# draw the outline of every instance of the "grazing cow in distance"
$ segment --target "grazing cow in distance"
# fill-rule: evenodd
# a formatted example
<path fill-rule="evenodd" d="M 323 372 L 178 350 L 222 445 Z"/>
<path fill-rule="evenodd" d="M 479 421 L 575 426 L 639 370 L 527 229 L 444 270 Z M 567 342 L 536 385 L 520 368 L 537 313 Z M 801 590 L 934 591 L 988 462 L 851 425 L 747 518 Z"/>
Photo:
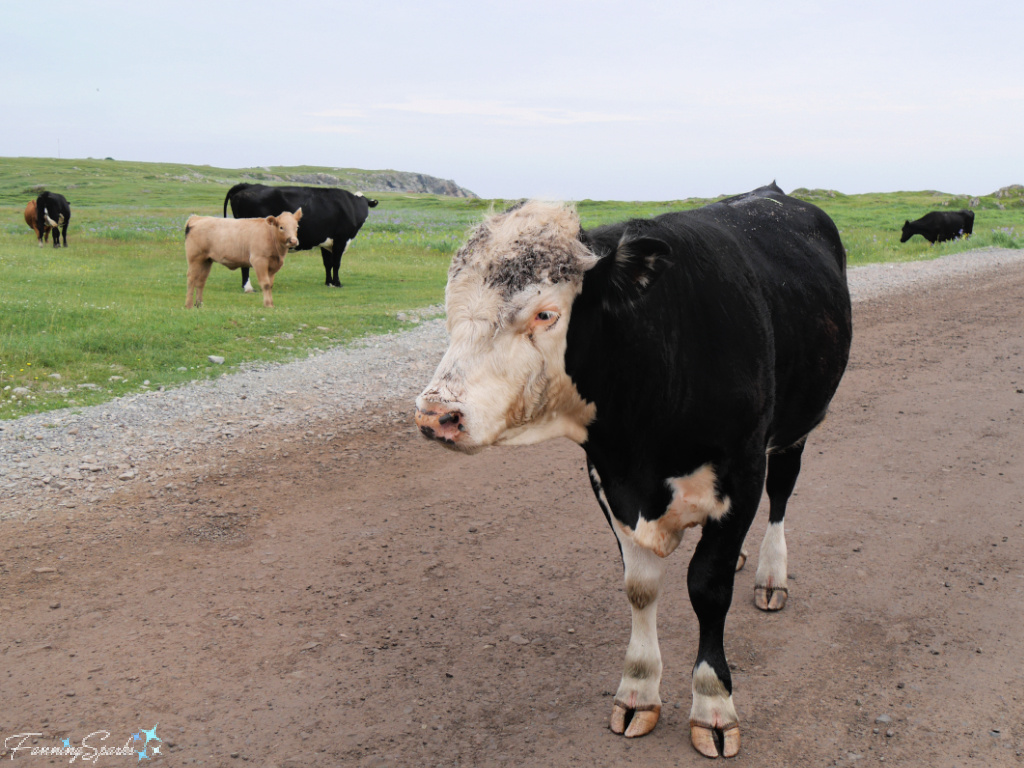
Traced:
<path fill-rule="evenodd" d="M 45 191 L 36 198 L 36 213 L 37 219 L 36 228 L 39 246 L 43 245 L 43 232 L 45 227 L 52 228 L 53 247 L 60 247 L 60 235 L 63 235 L 63 245 L 67 248 L 67 230 L 71 216 L 70 207 L 65 197 L 57 193 Z"/>
<path fill-rule="evenodd" d="M 231 269 L 253 267 L 262 290 L 264 307 L 273 307 L 271 291 L 275 274 L 282 268 L 287 251 L 298 244 L 299 221 L 304 217 L 301 207 L 294 214 L 287 211 L 266 218 L 228 219 L 192 215 L 187 222 L 185 232 L 186 257 L 188 266 L 186 308 L 192 308 L 194 297 L 196 308 L 202 305 L 204 287 L 214 260 Z"/>
<path fill-rule="evenodd" d="M 692 674 L 691 742 L 708 757 L 737 755 L 741 737 L 723 635 L 737 570 L 745 563 L 744 541 L 767 480 L 769 521 L 754 579 L 755 605 L 766 612 L 783 609 L 788 593 L 784 514 L 796 481 L 807 436 L 823 419 L 848 362 L 852 327 L 845 252 L 834 222 L 819 208 L 786 195 L 774 184 L 694 210 L 583 230 L 573 208 L 531 201 L 484 220 L 455 255 L 448 273 L 446 304 L 450 344 L 431 381 L 416 401 L 415 420 L 424 436 L 467 454 L 491 445 L 522 445 L 564 436 L 583 446 L 592 487 L 617 540 L 624 565 L 625 592 L 632 609 L 632 632 L 609 723 L 613 732 L 633 738 L 651 732 L 660 717 L 662 661 L 657 639 L 656 611 L 667 561 L 689 527 L 704 527 L 688 568 L 687 586 L 701 632 Z M 442 481 L 457 490 L 457 477 Z"/>
<path fill-rule="evenodd" d="M 31 200 L 27 204 L 24 212 L 24 216 L 26 223 L 36 234 L 39 246 L 42 247 L 44 240 L 49 242 L 49 234 L 52 227 L 46 224 L 41 234 L 38 229 L 37 212 L 37 205 L 35 200 Z"/>
<path fill-rule="evenodd" d="M 931 212 L 913 222 L 906 220 L 902 228 L 901 243 L 905 243 L 913 236 L 919 234 L 931 243 L 940 242 L 956 239 L 960 237 L 969 237 L 973 232 L 975 213 L 967 208 L 956 212 L 939 211 Z"/>
<path fill-rule="evenodd" d="M 366 198 L 360 193 L 352 193 L 342 189 L 295 186 L 270 186 L 257 184 L 239 183 L 227 192 L 224 203 L 224 217 L 230 202 L 234 217 L 241 218 L 266 216 L 282 210 L 293 211 L 302 207 L 305 217 L 296 250 L 309 250 L 319 245 L 326 274 L 325 285 L 341 287 L 338 273 L 342 256 L 350 243 L 356 236 L 368 216 L 369 208 L 377 206 L 379 201 Z M 248 269 L 242 269 L 243 290 L 251 290 L 248 281 Z"/>

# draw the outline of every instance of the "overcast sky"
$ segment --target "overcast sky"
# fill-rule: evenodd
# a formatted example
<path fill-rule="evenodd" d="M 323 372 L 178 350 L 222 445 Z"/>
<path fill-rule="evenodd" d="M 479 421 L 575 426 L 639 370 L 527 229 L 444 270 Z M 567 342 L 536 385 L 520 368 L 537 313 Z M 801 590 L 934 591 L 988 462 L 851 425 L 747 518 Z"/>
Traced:
<path fill-rule="evenodd" d="M 484 197 L 658 200 L 741 192 L 776 179 L 787 192 L 799 186 L 833 188 L 847 193 L 929 189 L 982 195 L 1024 179 L 1024 4 L 1017 0 L 812 2 L 797 0 L 535 1 L 531 0 L 216 2 L 118 2 L 5 3 L 0 61 L 0 156 L 103 158 L 241 167 L 296 164 L 415 171 L 453 180 Z"/>

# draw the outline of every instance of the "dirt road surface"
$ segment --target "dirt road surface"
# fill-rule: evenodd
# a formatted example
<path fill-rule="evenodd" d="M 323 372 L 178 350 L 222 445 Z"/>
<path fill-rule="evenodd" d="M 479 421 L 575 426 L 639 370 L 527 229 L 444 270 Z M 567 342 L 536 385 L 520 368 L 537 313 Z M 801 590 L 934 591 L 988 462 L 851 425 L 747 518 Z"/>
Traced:
<path fill-rule="evenodd" d="M 664 711 L 655 732 L 635 742 L 613 735 L 607 726 L 630 627 L 616 545 L 585 481 L 582 450 L 567 441 L 460 457 L 419 439 L 410 422 L 411 403 L 394 402 L 339 425 L 333 436 L 264 433 L 243 454 L 183 458 L 175 467 L 176 487 L 162 495 L 127 489 L 99 506 L 61 507 L 48 516 L 0 523 L 0 754 L 25 768 L 69 763 L 69 756 L 31 755 L 30 747 L 121 745 L 142 728 L 159 737 L 145 749 L 152 766 L 534 766 L 707 765 L 689 744 L 690 669 L 696 650 L 696 624 L 685 592 L 685 567 L 698 531 L 675 553 L 660 613 Z M 752 604 L 756 550 L 767 520 L 763 511 L 750 534 L 752 561 L 739 575 L 726 638 L 742 729 L 742 750 L 735 766 L 1024 766 L 1024 267 L 857 305 L 852 362 L 825 425 L 812 437 L 787 521 L 791 576 L 789 604 L 780 614 L 762 615 Z M 138 765 L 141 757 L 111 755 L 86 764 L 84 754 L 77 764 Z"/>

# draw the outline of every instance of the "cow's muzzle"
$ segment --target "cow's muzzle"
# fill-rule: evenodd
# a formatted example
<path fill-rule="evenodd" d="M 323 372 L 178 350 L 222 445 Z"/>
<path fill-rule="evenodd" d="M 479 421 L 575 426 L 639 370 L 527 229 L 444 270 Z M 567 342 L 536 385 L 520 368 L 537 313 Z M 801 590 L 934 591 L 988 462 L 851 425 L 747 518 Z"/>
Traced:
<path fill-rule="evenodd" d="M 416 406 L 415 421 L 421 432 L 427 438 L 440 441 L 451 446 L 456 446 L 466 433 L 465 420 L 464 414 L 458 409 L 435 403 L 426 403 L 423 408 Z"/>

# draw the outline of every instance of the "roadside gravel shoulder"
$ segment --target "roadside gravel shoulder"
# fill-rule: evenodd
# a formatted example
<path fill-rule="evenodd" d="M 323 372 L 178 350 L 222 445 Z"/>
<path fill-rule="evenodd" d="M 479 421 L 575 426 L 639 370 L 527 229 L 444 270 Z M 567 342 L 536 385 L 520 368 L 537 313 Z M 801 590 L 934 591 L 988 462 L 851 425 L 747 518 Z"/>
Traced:
<path fill-rule="evenodd" d="M 174 475 L 176 466 L 202 456 L 209 463 L 235 446 L 280 433 L 329 435 L 354 416 L 376 412 L 379 420 L 382 405 L 399 401 L 409 406 L 427 380 L 448 344 L 443 319 L 430 319 L 408 331 L 365 339 L 351 346 L 338 348 L 291 363 L 253 366 L 236 373 L 166 391 L 139 393 L 92 407 L 48 412 L 0 423 L 0 519 L 32 517 L 96 503 L 131 483 L 147 483 L 156 489 Z M 1024 250 L 983 249 L 923 262 L 874 265 L 850 269 L 849 279 L 853 301 L 864 301 L 952 281 L 963 280 L 1024 263 Z"/>

